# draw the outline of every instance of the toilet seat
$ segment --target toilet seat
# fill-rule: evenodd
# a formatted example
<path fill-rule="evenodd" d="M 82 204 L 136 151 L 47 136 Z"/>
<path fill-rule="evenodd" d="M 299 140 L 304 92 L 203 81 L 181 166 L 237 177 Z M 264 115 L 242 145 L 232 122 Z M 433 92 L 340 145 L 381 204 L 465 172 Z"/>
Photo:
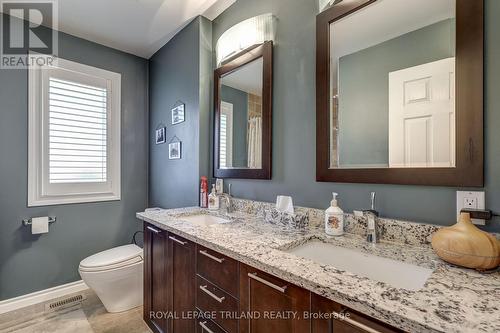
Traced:
<path fill-rule="evenodd" d="M 79 270 L 83 272 L 96 272 L 115 269 L 124 267 L 143 262 L 143 250 L 135 244 L 131 244 L 129 245 L 121 246 L 97 253 L 82 260 L 79 266 Z"/>

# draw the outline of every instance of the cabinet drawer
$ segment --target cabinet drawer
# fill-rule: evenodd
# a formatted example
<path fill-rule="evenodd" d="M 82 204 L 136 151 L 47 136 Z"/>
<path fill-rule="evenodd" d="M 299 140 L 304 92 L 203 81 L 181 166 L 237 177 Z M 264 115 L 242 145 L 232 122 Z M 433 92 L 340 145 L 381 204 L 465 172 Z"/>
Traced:
<path fill-rule="evenodd" d="M 197 328 L 196 332 L 199 333 L 227 333 L 226 331 L 209 319 L 199 319 L 197 322 Z"/>
<path fill-rule="evenodd" d="M 386 333 L 404 333 L 404 332 L 379 321 L 349 309 L 335 302 L 315 294 L 311 294 L 311 312 L 315 314 L 318 313 L 326 313 L 330 314 L 339 313 L 349 313 L 348 320 L 329 318 L 325 319 L 317 318 L 312 319 L 311 328 L 312 326 L 312 333 L 331 333 L 338 332 L 361 333 L 369 333 L 373 332 Z"/>
<path fill-rule="evenodd" d="M 310 332 L 310 320 L 303 315 L 310 310 L 310 292 L 274 276 L 255 269 L 244 264 L 240 264 L 240 311 L 243 313 L 250 313 L 253 317 L 241 318 L 239 322 L 240 333 L 259 333 L 263 332 L 278 333 L 306 333 Z M 271 318 L 265 314 L 280 314 L 284 316 Z"/>
<path fill-rule="evenodd" d="M 239 298 L 238 289 L 238 282 L 236 277 L 238 276 L 238 262 L 235 260 L 199 245 L 198 244 L 196 253 L 197 257 L 197 272 L 198 274 L 236 298 Z"/>
<path fill-rule="evenodd" d="M 236 315 L 238 310 L 238 301 L 233 297 L 208 281 L 198 276 L 197 279 L 197 306 L 201 311 L 208 312 L 216 312 L 216 316 L 212 319 L 215 322 L 227 331 L 231 333 L 236 333 L 238 330 L 238 319 L 233 319 L 227 314 Z"/>

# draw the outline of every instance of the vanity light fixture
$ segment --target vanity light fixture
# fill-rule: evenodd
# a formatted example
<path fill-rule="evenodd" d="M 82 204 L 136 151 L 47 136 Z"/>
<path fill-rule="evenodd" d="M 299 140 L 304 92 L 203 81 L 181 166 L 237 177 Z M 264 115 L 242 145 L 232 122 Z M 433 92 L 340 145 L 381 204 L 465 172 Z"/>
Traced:
<path fill-rule="evenodd" d="M 277 18 L 273 15 L 268 13 L 250 18 L 235 25 L 230 28 L 221 35 L 217 42 L 216 49 L 217 66 L 232 56 L 254 45 L 263 43 L 267 41 L 274 41 L 275 39 Z"/>

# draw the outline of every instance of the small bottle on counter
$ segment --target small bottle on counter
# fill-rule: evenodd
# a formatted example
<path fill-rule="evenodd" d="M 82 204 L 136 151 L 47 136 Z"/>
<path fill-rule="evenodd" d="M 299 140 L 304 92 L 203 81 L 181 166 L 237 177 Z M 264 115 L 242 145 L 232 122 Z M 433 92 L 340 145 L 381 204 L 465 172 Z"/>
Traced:
<path fill-rule="evenodd" d="M 344 213 L 342 209 L 338 205 L 337 199 L 338 193 L 332 192 L 333 200 L 331 201 L 331 205 L 325 212 L 325 234 L 333 236 L 338 236 L 343 235 L 344 231 Z"/>
<path fill-rule="evenodd" d="M 209 196 L 208 197 L 208 209 L 211 210 L 218 210 L 220 205 L 219 206 L 220 201 L 219 197 L 217 194 L 216 190 L 216 186 L 217 185 L 213 184 L 212 190 Z"/>
<path fill-rule="evenodd" d="M 208 206 L 208 180 L 206 176 L 202 176 L 201 178 L 200 193 L 200 207 L 203 208 L 207 208 Z"/>

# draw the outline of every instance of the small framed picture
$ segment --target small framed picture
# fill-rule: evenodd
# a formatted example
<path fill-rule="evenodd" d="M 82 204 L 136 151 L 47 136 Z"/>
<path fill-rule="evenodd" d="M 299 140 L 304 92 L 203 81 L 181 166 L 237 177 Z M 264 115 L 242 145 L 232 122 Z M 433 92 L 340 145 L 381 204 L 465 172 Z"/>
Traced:
<path fill-rule="evenodd" d="M 180 141 L 178 142 L 173 142 L 169 144 L 169 159 L 173 160 L 177 159 L 181 159 L 181 152 L 182 146 Z"/>
<path fill-rule="evenodd" d="M 185 121 L 185 104 L 181 104 L 176 106 L 171 110 L 172 116 L 172 125 L 178 124 Z"/>
<path fill-rule="evenodd" d="M 156 138 L 155 142 L 157 145 L 160 144 L 164 144 L 166 141 L 166 128 L 164 127 L 160 127 L 162 128 L 156 129 Z"/>

